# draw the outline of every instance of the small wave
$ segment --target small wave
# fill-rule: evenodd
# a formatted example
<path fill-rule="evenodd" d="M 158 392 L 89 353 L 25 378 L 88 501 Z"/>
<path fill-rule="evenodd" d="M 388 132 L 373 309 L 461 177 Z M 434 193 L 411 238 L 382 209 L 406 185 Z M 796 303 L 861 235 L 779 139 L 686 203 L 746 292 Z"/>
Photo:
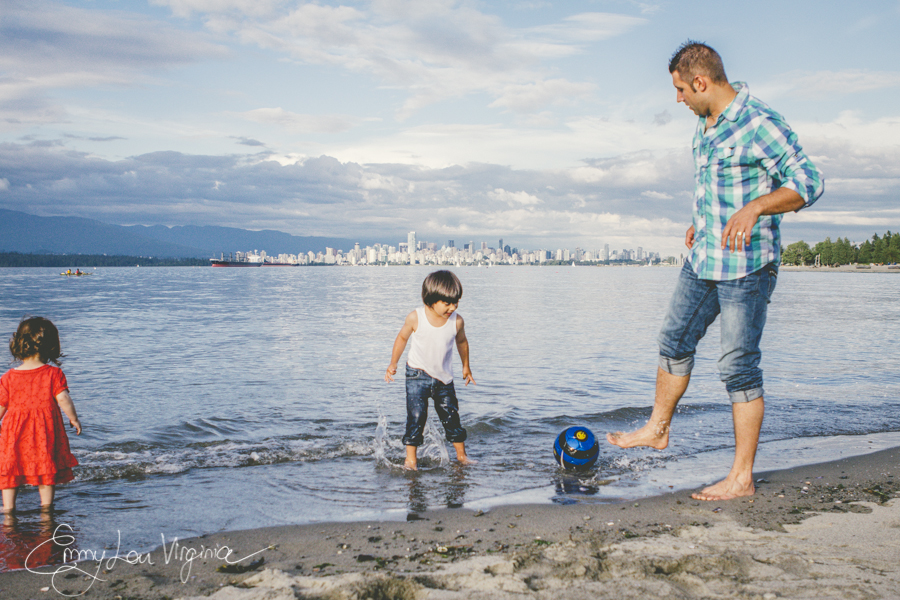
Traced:
<path fill-rule="evenodd" d="M 77 481 L 99 481 L 115 479 L 137 479 L 151 475 L 168 475 L 186 472 L 193 469 L 250 467 L 290 462 L 313 462 L 353 456 L 372 456 L 376 449 L 371 441 L 343 440 L 336 444 L 327 445 L 320 439 L 268 439 L 256 442 L 228 441 L 194 443 L 177 449 L 166 446 L 143 444 L 132 442 L 79 453 L 80 466 L 75 470 Z"/>

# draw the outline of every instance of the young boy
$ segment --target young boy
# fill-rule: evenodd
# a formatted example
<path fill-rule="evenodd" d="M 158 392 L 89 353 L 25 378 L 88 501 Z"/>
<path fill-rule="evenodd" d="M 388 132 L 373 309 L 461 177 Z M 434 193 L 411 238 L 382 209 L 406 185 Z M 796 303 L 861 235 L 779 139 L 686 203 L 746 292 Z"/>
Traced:
<path fill-rule="evenodd" d="M 462 318 L 456 312 L 463 290 L 460 281 L 451 271 L 435 271 L 427 276 L 422 287 L 423 306 L 408 314 L 393 346 L 391 361 L 386 371 L 385 380 L 391 383 L 408 340 L 412 338 L 406 369 L 407 423 L 403 441 L 406 446 L 405 469 L 417 470 L 417 449 L 423 442 L 423 434 L 427 419 L 428 398 L 433 397 L 435 408 L 445 430 L 446 438 L 454 445 L 459 463 L 466 464 L 474 462 L 467 457 L 465 449 L 466 431 L 461 425 L 458 413 L 458 403 L 453 382 L 452 363 L 452 348 L 454 340 L 462 362 L 462 373 L 465 383 L 475 383 L 469 367 L 469 349 Z"/>

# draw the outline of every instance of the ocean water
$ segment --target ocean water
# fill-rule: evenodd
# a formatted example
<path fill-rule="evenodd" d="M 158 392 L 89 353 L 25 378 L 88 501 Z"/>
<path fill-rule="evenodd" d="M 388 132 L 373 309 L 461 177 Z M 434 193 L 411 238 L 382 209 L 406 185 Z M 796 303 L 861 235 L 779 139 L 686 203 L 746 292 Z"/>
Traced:
<path fill-rule="evenodd" d="M 457 385 L 462 421 L 469 433 L 467 448 L 478 464 L 459 468 L 433 411 L 417 474 L 402 470 L 405 395 L 402 377 L 390 384 L 383 381 L 393 342 L 406 314 L 420 304 L 420 285 L 432 267 L 348 268 L 106 268 L 82 278 L 59 277 L 57 269 L 3 269 L 0 273 L 0 331 L 7 340 L 24 314 L 47 316 L 59 326 L 65 358 L 62 364 L 85 432 L 69 439 L 79 462 L 74 483 L 58 487 L 55 523 L 71 526 L 77 547 L 147 550 L 166 540 L 226 530 L 338 520 L 400 519 L 433 507 L 485 508 L 511 502 L 611 502 L 699 486 L 725 476 L 730 465 L 733 440 L 730 407 L 716 371 L 718 329 L 714 325 L 701 345 L 691 385 L 677 412 L 669 449 L 624 451 L 602 443 L 597 468 L 579 476 L 561 472 L 553 461 L 552 441 L 567 425 L 584 424 L 596 434 L 639 427 L 650 414 L 657 358 L 656 335 L 678 273 L 678 268 L 568 267 L 454 268 L 465 288 L 459 312 L 465 318 L 476 385 Z M 900 370 L 896 369 L 900 319 L 900 275 L 781 272 L 762 345 L 767 411 L 756 470 L 805 465 L 900 444 Z M 36 490 L 21 492 L 19 519 L 0 528 L 0 570 L 21 566 L 22 552 L 42 538 Z"/>

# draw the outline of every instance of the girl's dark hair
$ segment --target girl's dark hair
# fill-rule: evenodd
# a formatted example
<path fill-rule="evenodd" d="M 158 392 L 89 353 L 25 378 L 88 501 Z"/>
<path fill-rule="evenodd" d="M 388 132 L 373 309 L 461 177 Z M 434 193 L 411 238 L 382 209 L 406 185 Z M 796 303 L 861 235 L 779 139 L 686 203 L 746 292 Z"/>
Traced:
<path fill-rule="evenodd" d="M 443 301 L 449 304 L 457 304 L 462 296 L 463 292 L 462 285 L 456 275 L 446 269 L 429 274 L 424 281 L 422 287 L 422 299 L 425 305 L 430 306 L 434 305 L 437 301 Z"/>
<path fill-rule="evenodd" d="M 25 317 L 20 323 L 16 332 L 10 340 L 9 347 L 14 359 L 23 360 L 37 354 L 43 363 L 51 362 L 60 366 L 59 358 L 63 357 L 61 349 L 58 330 L 51 321 L 42 317 Z"/>

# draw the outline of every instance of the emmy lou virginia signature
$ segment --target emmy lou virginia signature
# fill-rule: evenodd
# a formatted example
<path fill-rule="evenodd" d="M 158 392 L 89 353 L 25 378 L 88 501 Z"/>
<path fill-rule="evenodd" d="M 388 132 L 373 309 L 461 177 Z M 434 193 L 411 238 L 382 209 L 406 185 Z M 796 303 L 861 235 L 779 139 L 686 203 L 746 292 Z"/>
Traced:
<path fill-rule="evenodd" d="M 74 548 L 75 538 L 72 534 L 73 528 L 67 524 L 59 524 L 54 531 L 53 536 L 32 549 L 25 561 L 25 568 L 31 573 L 50 578 L 50 586 L 60 595 L 73 597 L 83 595 L 97 582 L 107 581 L 99 576 L 102 569 L 107 574 L 120 562 L 135 565 L 155 565 L 153 552 L 139 552 L 132 550 L 123 553 L 121 546 L 121 531 L 117 531 L 118 539 L 114 552 L 110 553 L 105 549 L 100 551 Z M 209 547 L 202 545 L 195 547 L 185 546 L 180 543 L 177 537 L 170 541 L 166 539 L 165 534 L 161 534 L 162 543 L 161 552 L 162 564 L 180 563 L 179 578 L 185 584 L 189 578 L 195 560 L 221 560 L 230 565 L 234 565 L 265 551 L 266 548 L 239 558 L 229 546 L 217 544 Z M 45 544 L 55 544 L 63 548 L 63 564 L 44 567 L 29 567 L 29 558 Z M 60 578 L 71 578 L 72 574 L 83 575 L 85 580 L 90 582 L 85 589 L 77 593 L 65 593 L 56 586 Z M 96 562 L 96 568 L 89 570 L 86 563 Z"/>

